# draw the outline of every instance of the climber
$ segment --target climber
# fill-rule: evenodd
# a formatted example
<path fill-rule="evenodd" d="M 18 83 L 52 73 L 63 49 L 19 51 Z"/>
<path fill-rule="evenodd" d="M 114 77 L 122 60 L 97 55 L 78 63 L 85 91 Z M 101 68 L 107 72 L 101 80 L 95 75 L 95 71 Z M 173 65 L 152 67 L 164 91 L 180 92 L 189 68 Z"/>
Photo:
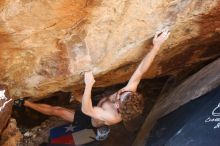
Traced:
<path fill-rule="evenodd" d="M 144 106 L 143 97 L 139 94 L 136 91 L 143 74 L 147 71 L 156 55 L 160 47 L 163 43 L 168 37 L 170 33 L 167 28 L 161 32 L 155 34 L 153 41 L 153 47 L 151 51 L 147 54 L 141 62 L 136 70 L 131 77 L 127 85 L 123 88 L 117 92 L 113 94 L 108 97 L 105 97 L 100 100 L 97 105 L 92 105 L 91 93 L 93 85 L 95 82 L 92 72 L 85 72 L 84 76 L 85 88 L 84 93 L 82 97 L 82 105 L 81 110 L 72 110 L 60 107 L 54 107 L 49 105 L 43 104 L 34 103 L 27 100 L 19 99 L 19 104 L 23 104 L 25 106 L 33 109 L 47 115 L 60 117 L 67 121 L 72 122 L 75 124 L 82 126 L 86 128 L 100 127 L 104 125 L 111 125 L 116 124 L 122 121 L 128 121 L 136 117 L 142 113 Z"/>

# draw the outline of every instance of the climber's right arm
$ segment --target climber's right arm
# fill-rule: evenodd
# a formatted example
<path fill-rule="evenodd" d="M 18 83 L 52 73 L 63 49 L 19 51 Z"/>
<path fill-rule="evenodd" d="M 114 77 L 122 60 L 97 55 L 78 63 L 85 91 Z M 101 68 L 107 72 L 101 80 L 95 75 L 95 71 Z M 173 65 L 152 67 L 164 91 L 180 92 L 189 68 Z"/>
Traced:
<path fill-rule="evenodd" d="M 159 50 L 160 47 L 163 43 L 169 36 L 170 33 L 167 28 L 167 30 L 163 30 L 162 32 L 158 33 L 155 34 L 153 41 L 153 47 L 150 52 L 146 55 L 139 65 L 138 67 L 133 74 L 130 79 L 127 85 L 121 90 L 126 91 L 131 91 L 136 92 L 137 88 L 138 85 L 144 73 L 148 70 L 154 59 Z"/>

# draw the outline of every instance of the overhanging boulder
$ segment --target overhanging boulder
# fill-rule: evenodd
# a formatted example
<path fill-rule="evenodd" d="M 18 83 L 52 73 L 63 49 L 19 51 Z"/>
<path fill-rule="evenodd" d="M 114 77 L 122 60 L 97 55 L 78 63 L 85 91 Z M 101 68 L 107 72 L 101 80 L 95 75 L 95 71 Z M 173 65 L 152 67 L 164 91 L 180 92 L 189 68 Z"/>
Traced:
<path fill-rule="evenodd" d="M 41 1 L 9 0 L 0 1 L 0 66 L 1 70 L 0 75 L 0 83 L 5 84 L 9 87 L 9 91 L 13 98 L 19 98 L 27 96 L 36 97 L 44 96 L 60 90 L 72 90 L 71 86 L 76 90 L 83 89 L 81 72 L 92 70 L 96 77 L 97 81 L 96 86 L 105 86 L 123 82 L 128 79 L 138 63 L 149 50 L 151 39 L 156 31 L 166 26 L 170 27 L 171 31 L 171 35 L 162 48 L 149 71 L 145 74 L 145 78 L 151 78 L 159 76 L 174 74 L 188 70 L 196 64 L 215 58 L 220 55 L 220 21 L 219 12 L 220 14 L 219 0 L 177 0 L 173 1 L 161 0 L 152 1 L 142 0 L 131 0 L 127 1 L 109 0 L 106 1 L 102 0 L 64 0 L 60 1 L 48 0 Z"/>

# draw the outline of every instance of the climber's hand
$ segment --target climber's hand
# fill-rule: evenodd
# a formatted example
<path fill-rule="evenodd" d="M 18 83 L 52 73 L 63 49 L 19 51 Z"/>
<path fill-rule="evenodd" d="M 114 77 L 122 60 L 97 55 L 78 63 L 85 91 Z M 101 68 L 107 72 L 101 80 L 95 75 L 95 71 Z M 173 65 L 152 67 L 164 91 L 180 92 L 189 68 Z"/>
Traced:
<path fill-rule="evenodd" d="M 168 28 L 165 29 L 161 31 L 156 32 L 156 33 L 153 40 L 153 45 L 156 46 L 160 47 L 168 37 L 169 37 L 170 33 Z"/>
<path fill-rule="evenodd" d="M 95 82 L 94 75 L 93 77 L 92 71 L 88 71 L 90 72 L 85 72 L 84 77 L 84 81 L 86 85 L 91 85 L 92 86 Z"/>

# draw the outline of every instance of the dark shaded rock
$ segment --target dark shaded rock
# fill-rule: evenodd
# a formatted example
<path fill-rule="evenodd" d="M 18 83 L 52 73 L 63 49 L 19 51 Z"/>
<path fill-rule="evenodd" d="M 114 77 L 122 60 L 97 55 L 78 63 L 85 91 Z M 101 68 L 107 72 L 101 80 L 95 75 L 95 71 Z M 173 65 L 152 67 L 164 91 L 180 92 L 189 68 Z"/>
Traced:
<path fill-rule="evenodd" d="M 136 146 L 140 146 L 144 145 L 144 143 L 155 123 L 158 119 L 164 116 L 173 111 L 182 105 L 188 102 L 201 96 L 215 88 L 219 86 L 220 84 L 220 58 L 206 66 L 179 85 L 169 94 L 167 96 L 161 95 L 161 96 L 157 101 L 146 119 L 143 125 L 141 130 L 139 132 L 133 145 Z"/>

